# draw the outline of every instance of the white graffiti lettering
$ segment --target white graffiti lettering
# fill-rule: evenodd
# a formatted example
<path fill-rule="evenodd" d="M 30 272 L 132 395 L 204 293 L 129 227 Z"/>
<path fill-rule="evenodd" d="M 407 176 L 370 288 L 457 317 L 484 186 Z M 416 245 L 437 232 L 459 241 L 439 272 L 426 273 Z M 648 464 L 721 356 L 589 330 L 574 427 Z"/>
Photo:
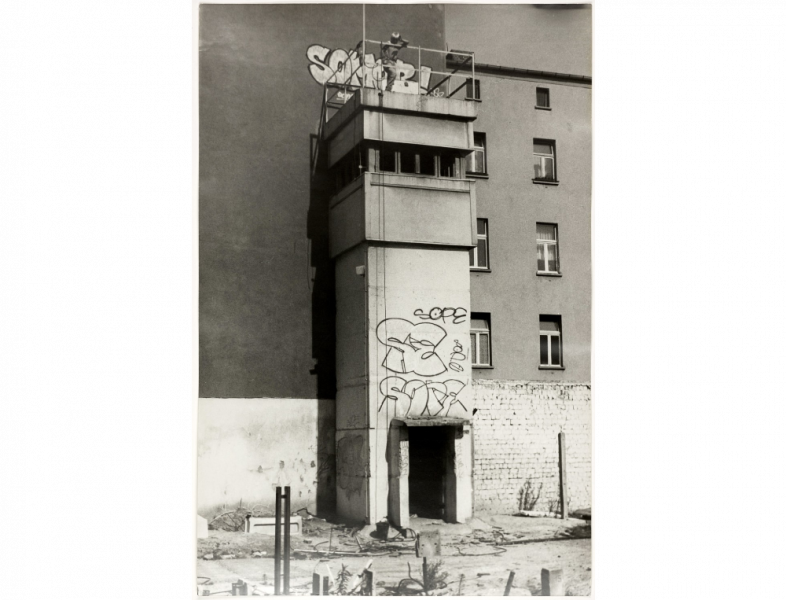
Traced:
<path fill-rule="evenodd" d="M 363 86 L 383 90 L 387 88 L 387 77 L 381 59 L 377 59 L 373 53 L 366 53 L 363 58 L 364 69 L 360 69 L 360 56 L 357 49 L 349 50 L 338 48 L 332 50 L 320 44 L 313 44 L 306 49 L 306 55 L 310 63 L 308 69 L 312 77 L 318 84 L 335 83 L 359 87 Z M 397 60 L 394 67 L 396 80 L 392 91 L 419 94 L 424 94 L 428 91 L 432 68 L 422 65 L 419 80 L 415 81 L 418 69 L 412 64 Z"/>

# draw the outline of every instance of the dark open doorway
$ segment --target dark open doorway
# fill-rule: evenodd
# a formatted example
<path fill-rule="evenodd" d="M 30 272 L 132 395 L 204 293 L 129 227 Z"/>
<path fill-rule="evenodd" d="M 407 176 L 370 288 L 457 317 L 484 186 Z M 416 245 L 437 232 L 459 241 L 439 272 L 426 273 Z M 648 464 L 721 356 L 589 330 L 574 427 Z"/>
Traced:
<path fill-rule="evenodd" d="M 409 427 L 409 504 L 410 514 L 416 514 L 420 517 L 440 519 L 445 519 L 446 492 L 448 468 L 450 432 L 452 427 Z"/>

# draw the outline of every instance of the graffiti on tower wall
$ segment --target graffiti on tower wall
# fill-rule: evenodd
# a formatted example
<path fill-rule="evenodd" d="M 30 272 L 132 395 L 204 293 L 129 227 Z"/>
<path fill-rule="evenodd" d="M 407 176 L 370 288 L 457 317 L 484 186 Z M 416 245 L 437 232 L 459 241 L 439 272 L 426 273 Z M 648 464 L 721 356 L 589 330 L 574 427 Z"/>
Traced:
<path fill-rule="evenodd" d="M 363 455 L 363 436 L 356 434 L 351 434 L 340 439 L 337 444 L 336 466 L 338 487 L 344 491 L 349 499 L 355 494 L 362 494 L 364 481 L 367 476 L 367 467 Z"/>
<path fill-rule="evenodd" d="M 381 58 L 377 58 L 374 53 L 366 53 L 363 60 L 363 69 L 361 66 L 360 47 L 350 50 L 339 48 L 331 49 L 320 44 L 313 44 L 305 50 L 309 63 L 308 70 L 314 80 L 321 85 L 328 83 L 344 84 L 355 87 L 366 87 L 383 90 L 387 88 L 387 75 L 383 67 Z M 398 59 L 395 66 L 396 80 L 392 91 L 416 94 L 424 94 L 428 91 L 432 71 L 431 67 L 421 65 L 421 71 L 418 77 L 417 66 Z M 432 91 L 431 95 L 442 95 L 442 91 L 438 89 Z"/>
<path fill-rule="evenodd" d="M 468 376 L 461 374 L 470 372 L 471 367 L 467 362 L 467 353 L 459 338 L 465 334 L 467 310 L 463 308 L 435 307 L 429 310 L 416 309 L 412 314 L 419 322 L 401 318 L 388 318 L 379 322 L 376 329 L 376 336 L 383 348 L 381 364 L 383 376 L 379 383 L 379 395 L 378 412 L 385 410 L 393 417 L 468 417 L 468 411 L 465 391 L 469 383 Z"/>

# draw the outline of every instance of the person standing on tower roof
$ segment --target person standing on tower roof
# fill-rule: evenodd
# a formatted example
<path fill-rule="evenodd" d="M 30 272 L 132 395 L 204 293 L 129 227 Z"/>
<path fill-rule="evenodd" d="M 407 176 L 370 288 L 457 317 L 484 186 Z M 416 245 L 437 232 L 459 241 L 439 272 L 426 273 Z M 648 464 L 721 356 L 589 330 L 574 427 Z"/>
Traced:
<path fill-rule="evenodd" d="M 397 31 L 391 34 L 390 42 L 381 44 L 381 64 L 386 75 L 386 91 L 391 91 L 394 83 L 397 78 L 397 70 L 396 65 L 398 58 L 399 51 L 408 46 L 409 42 L 401 37 Z"/>

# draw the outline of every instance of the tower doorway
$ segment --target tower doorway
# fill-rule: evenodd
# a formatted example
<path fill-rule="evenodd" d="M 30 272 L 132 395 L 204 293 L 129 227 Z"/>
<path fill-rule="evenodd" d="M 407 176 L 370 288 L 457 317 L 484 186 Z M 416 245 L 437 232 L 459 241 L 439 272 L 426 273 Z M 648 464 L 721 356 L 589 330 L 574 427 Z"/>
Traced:
<path fill-rule="evenodd" d="M 451 523 L 462 523 L 472 516 L 471 453 L 471 426 L 465 419 L 431 417 L 412 419 L 394 419 L 390 428 L 386 455 L 388 463 L 388 516 L 397 527 L 409 527 L 410 515 L 416 514 L 420 517 L 442 519 Z"/>
<path fill-rule="evenodd" d="M 409 427 L 409 453 L 410 467 L 408 480 L 409 486 L 409 514 L 425 518 L 445 519 L 448 472 L 450 461 L 450 451 L 449 447 L 454 427 Z"/>

